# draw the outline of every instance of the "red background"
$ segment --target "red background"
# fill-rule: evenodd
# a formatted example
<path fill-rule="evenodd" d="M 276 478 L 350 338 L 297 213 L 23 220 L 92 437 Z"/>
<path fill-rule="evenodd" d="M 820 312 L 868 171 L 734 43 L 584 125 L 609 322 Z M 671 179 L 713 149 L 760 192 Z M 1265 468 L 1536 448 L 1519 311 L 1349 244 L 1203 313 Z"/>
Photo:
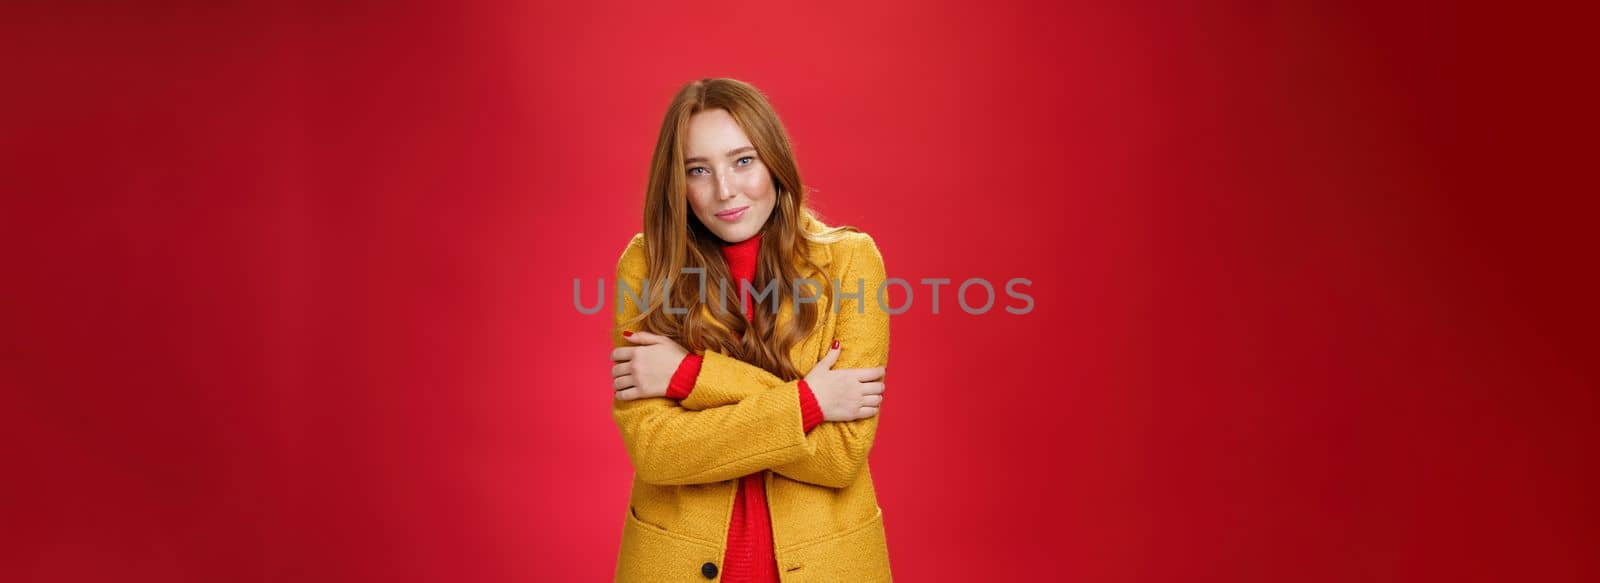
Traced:
<path fill-rule="evenodd" d="M 593 581 L 611 576 L 631 471 L 608 408 L 607 318 L 573 310 L 571 279 L 607 277 L 639 219 L 648 154 L 670 94 L 689 78 L 732 75 L 766 90 L 792 134 L 804 175 L 824 216 L 874 234 L 893 277 L 1032 278 L 1033 314 L 965 316 L 944 288 L 937 317 L 922 286 L 912 312 L 893 320 L 892 390 L 872 460 L 896 575 L 906 581 L 1056 579 L 1107 581 L 1593 580 L 1600 576 L 1596 503 L 1594 152 L 1592 21 L 1553 7 L 1479 8 L 1331 2 L 1274 3 L 853 3 L 525 6 L 518 3 L 21 3 L 6 8 L 3 39 L 0 354 L 0 579 L 11 581 Z"/>

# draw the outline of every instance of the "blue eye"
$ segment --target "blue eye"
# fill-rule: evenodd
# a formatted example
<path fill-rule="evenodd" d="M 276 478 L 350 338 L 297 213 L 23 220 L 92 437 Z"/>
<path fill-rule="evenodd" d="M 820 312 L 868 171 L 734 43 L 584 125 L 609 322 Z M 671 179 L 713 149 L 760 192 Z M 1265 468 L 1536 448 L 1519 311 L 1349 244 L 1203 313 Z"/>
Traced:
<path fill-rule="evenodd" d="M 691 175 L 697 175 L 695 171 L 706 171 L 706 169 L 702 167 L 697 167 L 689 169 L 688 173 Z"/>
<path fill-rule="evenodd" d="M 746 156 L 738 159 L 737 162 L 741 165 L 747 165 L 746 161 L 750 161 L 752 164 L 755 158 L 750 156 Z"/>

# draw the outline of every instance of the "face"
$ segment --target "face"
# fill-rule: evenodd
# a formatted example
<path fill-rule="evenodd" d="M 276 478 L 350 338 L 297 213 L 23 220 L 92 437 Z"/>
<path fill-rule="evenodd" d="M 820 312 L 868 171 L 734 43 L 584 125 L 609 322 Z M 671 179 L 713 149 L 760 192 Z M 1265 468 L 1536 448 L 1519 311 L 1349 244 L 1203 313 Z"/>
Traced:
<path fill-rule="evenodd" d="M 740 126 L 725 109 L 713 109 L 692 115 L 685 141 L 685 169 L 689 204 L 696 217 L 713 233 L 727 243 L 741 242 L 759 233 L 773 210 L 777 196 L 770 173 Z"/>

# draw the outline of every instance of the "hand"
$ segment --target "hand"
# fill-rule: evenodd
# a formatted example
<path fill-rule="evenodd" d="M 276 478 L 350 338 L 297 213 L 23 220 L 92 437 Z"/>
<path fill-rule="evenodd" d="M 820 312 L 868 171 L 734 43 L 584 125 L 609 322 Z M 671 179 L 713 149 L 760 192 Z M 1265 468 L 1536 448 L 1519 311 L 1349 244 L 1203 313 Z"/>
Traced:
<path fill-rule="evenodd" d="M 636 345 L 615 348 L 611 351 L 613 386 L 617 400 L 627 400 L 654 397 L 664 397 L 670 381 L 679 366 L 688 353 L 682 346 L 667 337 L 641 331 L 632 333 L 624 332 L 624 338 Z"/>
<path fill-rule="evenodd" d="M 824 421 L 849 421 L 871 417 L 878 414 L 886 387 L 882 381 L 886 367 L 846 369 L 832 369 L 840 355 L 840 343 L 836 339 L 829 352 L 804 376 L 824 414 Z"/>

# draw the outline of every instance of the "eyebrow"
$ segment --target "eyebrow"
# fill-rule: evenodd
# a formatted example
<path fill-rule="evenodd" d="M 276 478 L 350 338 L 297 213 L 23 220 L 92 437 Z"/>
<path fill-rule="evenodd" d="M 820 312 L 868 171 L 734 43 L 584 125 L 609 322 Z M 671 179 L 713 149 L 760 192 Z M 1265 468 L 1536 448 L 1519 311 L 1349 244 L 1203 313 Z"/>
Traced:
<path fill-rule="evenodd" d="M 748 151 L 754 151 L 754 147 L 747 145 L 726 152 L 725 157 L 732 157 L 737 154 Z M 685 159 L 685 163 L 706 162 L 705 157 L 693 157 Z"/>

